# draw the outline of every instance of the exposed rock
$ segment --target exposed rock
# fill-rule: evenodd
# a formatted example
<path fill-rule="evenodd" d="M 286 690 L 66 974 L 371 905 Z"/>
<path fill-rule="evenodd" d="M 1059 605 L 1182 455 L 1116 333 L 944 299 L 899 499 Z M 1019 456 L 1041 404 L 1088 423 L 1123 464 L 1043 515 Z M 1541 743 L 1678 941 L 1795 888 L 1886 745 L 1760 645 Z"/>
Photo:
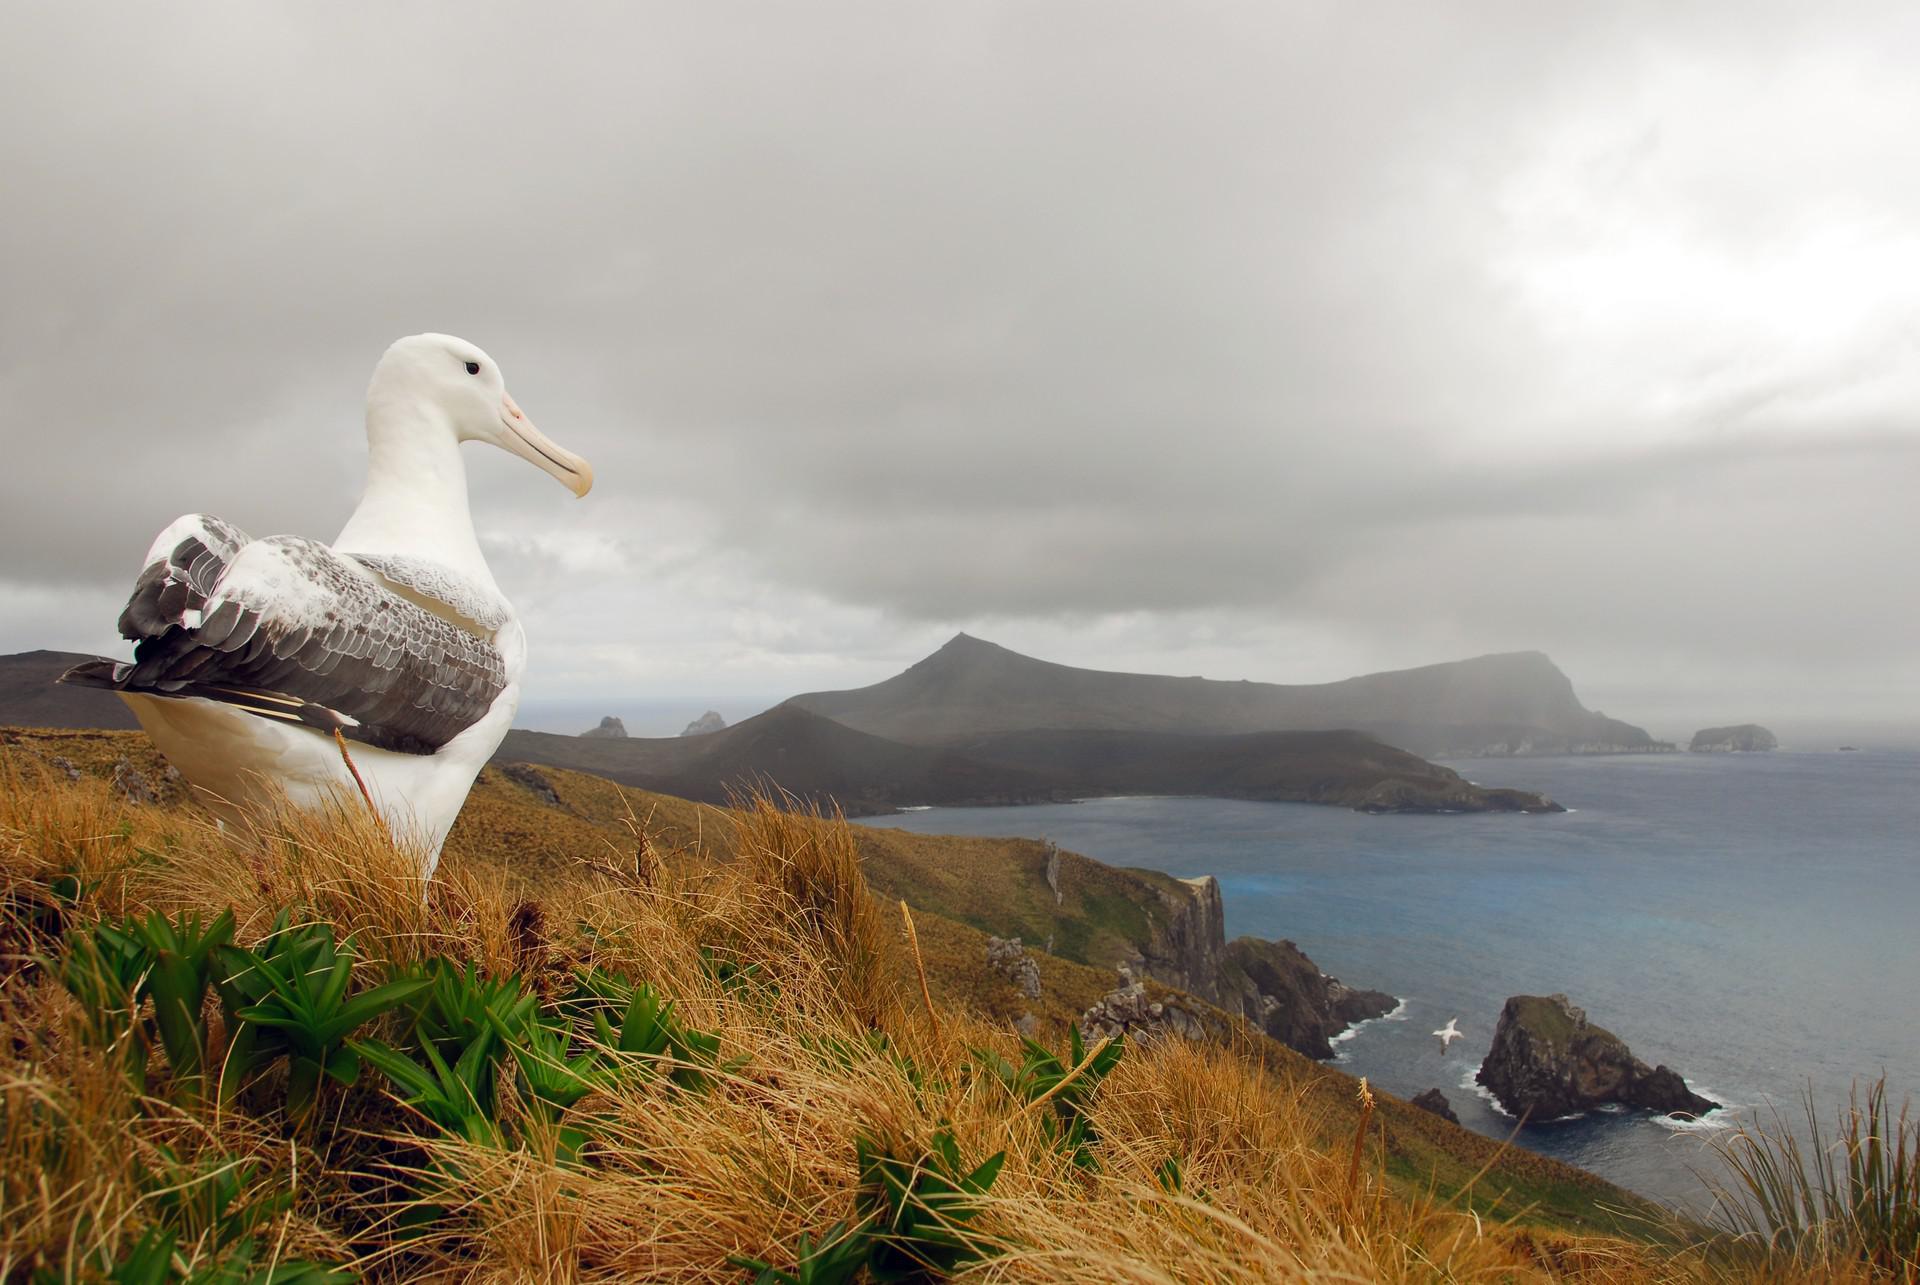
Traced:
<path fill-rule="evenodd" d="M 1041 992 L 1041 978 L 1037 964 L 1024 948 L 1019 937 L 1008 939 L 990 936 L 986 951 L 986 961 L 989 967 L 1005 976 L 1023 996 L 1029 999 L 1038 998 Z"/>
<path fill-rule="evenodd" d="M 122 757 L 116 761 L 112 770 L 111 784 L 114 791 L 133 804 L 153 804 L 158 798 L 153 788 L 128 758 Z"/>
<path fill-rule="evenodd" d="M 1373 784 L 1354 806 L 1354 810 L 1374 814 L 1399 813 L 1440 813 L 1486 811 L 1536 813 L 1556 813 L 1566 811 L 1564 807 L 1543 794 L 1507 788 L 1483 789 L 1462 779 L 1437 783 L 1390 778 Z"/>
<path fill-rule="evenodd" d="M 1633 1056 L 1617 1035 L 1589 1023 L 1586 1014 L 1561 993 L 1546 997 L 1514 995 L 1504 1004 L 1490 1051 L 1475 1077 L 1511 1112 L 1537 1122 L 1583 1112 L 1610 1102 L 1677 1116 L 1701 1116 L 1721 1105 L 1689 1091 L 1680 1075 L 1664 1066 L 1651 1068 Z"/>
<path fill-rule="evenodd" d="M 580 734 L 583 738 L 606 739 L 626 739 L 629 735 L 620 718 L 611 715 L 603 717 L 598 726 Z"/>
<path fill-rule="evenodd" d="M 59 771 L 71 782 L 78 782 L 81 778 L 81 772 L 72 762 L 63 756 L 53 756 L 49 761 L 49 766 Z"/>
<path fill-rule="evenodd" d="M 1158 888 L 1158 901 L 1147 903 L 1148 935 L 1123 966 L 1130 972 L 1183 990 L 1231 1012 L 1243 1014 L 1261 1030 L 1307 1056 L 1322 1059 L 1332 1057 L 1330 1038 L 1357 1022 L 1385 1015 L 1398 1001 L 1384 992 L 1357 990 L 1327 976 L 1291 942 L 1268 942 L 1248 937 L 1227 944 L 1224 937 L 1224 908 L 1218 881 L 1209 875 Z"/>
<path fill-rule="evenodd" d="M 1410 1099 L 1410 1104 L 1439 1116 L 1457 1125 L 1461 1123 L 1446 1097 L 1439 1088 L 1432 1088 Z"/>
<path fill-rule="evenodd" d="M 1384 992 L 1354 989 L 1324 974 L 1293 942 L 1241 937 L 1225 946 L 1218 1003 L 1229 1010 L 1240 1012 L 1264 1032 L 1309 1057 L 1323 1059 L 1333 1056 L 1330 1038 L 1357 1022 L 1384 1016 L 1398 1005 L 1395 997 Z"/>
<path fill-rule="evenodd" d="M 1030 1039 L 1035 1038 L 1038 1028 L 1038 1020 L 1030 1011 L 1021 1015 L 1013 1024 L 1015 1032 L 1024 1038 Z"/>
<path fill-rule="evenodd" d="M 1212 875 L 1178 881 L 1173 887 L 1155 888 L 1157 903 L 1147 904 L 1148 936 L 1128 964 L 1135 970 L 1167 985 L 1187 991 L 1212 1002 L 1218 1002 L 1224 953 L 1224 908 L 1218 882 Z"/>
<path fill-rule="evenodd" d="M 502 775 L 531 792 L 544 803 L 550 806 L 560 806 L 560 798 L 547 778 L 536 768 L 528 764 L 515 762 L 499 765 Z"/>
<path fill-rule="evenodd" d="M 1778 746 L 1777 738 L 1767 729 L 1756 724 L 1743 724 L 1731 726 L 1703 729 L 1695 733 L 1689 746 L 1691 752 L 1762 752 L 1775 750 Z"/>
<path fill-rule="evenodd" d="M 1060 852 L 1056 843 L 1048 839 L 1046 843 L 1047 859 L 1045 870 L 1046 881 L 1055 898 L 1056 907 L 1063 903 L 1063 895 L 1060 883 Z"/>
<path fill-rule="evenodd" d="M 1079 1024 L 1082 1035 L 1088 1041 L 1123 1036 L 1134 1041 L 1149 1041 L 1169 1034 L 1196 1040 L 1206 1036 L 1207 1026 L 1202 1016 L 1176 996 L 1168 995 L 1160 999 L 1152 998 L 1144 981 L 1134 980 L 1131 970 L 1123 967 L 1120 971 L 1118 987 L 1104 996 L 1086 1011 Z"/>
<path fill-rule="evenodd" d="M 709 709 L 698 718 L 689 723 L 682 732 L 681 736 L 694 736 L 708 734 L 724 730 L 728 725 L 723 717 L 716 711 Z"/>

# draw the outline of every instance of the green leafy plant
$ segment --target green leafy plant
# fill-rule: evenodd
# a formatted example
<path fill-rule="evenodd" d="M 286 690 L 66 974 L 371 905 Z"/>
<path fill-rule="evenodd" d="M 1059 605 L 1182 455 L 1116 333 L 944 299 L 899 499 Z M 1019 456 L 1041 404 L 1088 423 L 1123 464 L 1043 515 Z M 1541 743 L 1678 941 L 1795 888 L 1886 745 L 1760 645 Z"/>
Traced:
<path fill-rule="evenodd" d="M 345 1043 L 347 1036 L 373 1018 L 411 999 L 429 985 L 422 977 L 399 978 L 351 995 L 355 955 L 350 942 L 336 944 L 330 924 L 290 925 L 284 910 L 268 938 L 255 950 L 222 945 L 218 951 L 226 976 L 215 983 L 234 1032 L 220 1084 L 221 1099 L 228 1100 L 241 1084 L 284 1056 L 288 1063 L 286 1108 L 296 1121 L 308 1118 L 325 1077 L 350 1086 L 359 1077 L 359 1055 Z"/>
<path fill-rule="evenodd" d="M 609 1072 L 598 1048 L 570 1057 L 567 1031 L 536 1023 L 513 1049 L 530 1114 L 555 1130 L 554 1137 L 557 1156 L 567 1164 L 576 1161 L 589 1136 L 587 1130 L 579 1125 L 562 1123 L 567 1113 L 585 1096 L 606 1084 Z"/>
<path fill-rule="evenodd" d="M 430 1046 L 448 1066 L 467 1066 L 466 1076 L 477 1108 L 491 1118 L 497 1091 L 497 1073 L 508 1047 L 522 1039 L 537 1019 L 538 997 L 525 992 L 523 980 L 517 974 L 493 980 L 482 976 L 471 962 L 461 967 L 444 958 L 431 958 L 418 975 L 426 977 L 429 986 L 411 1002 L 416 1017 L 409 1038 L 421 1052 Z"/>
<path fill-rule="evenodd" d="M 987 1245 L 966 1226 L 976 1217 L 1006 1158 L 1003 1150 L 971 1169 L 963 1162 L 951 1130 L 943 1128 L 935 1133 L 926 1152 L 906 1158 L 864 1136 L 855 1139 L 861 1187 L 858 1198 L 873 1227 L 867 1265 L 875 1278 L 882 1281 L 910 1280 L 949 1275 L 962 1265 L 986 1259 Z"/>
<path fill-rule="evenodd" d="M 844 1221 L 833 1224 L 818 1241 L 805 1232 L 795 1242 L 794 1256 L 795 1266 L 791 1272 L 774 1266 L 763 1260 L 738 1255 L 730 1256 L 728 1262 L 746 1270 L 753 1285 L 849 1285 L 867 1263 L 871 1251 L 872 1239 L 865 1224 L 850 1228 Z"/>
<path fill-rule="evenodd" d="M 287 1260 L 255 1267 L 257 1247 L 252 1239 L 245 1240 L 218 1256 L 187 1271 L 181 1268 L 178 1236 L 167 1228 L 150 1228 L 107 1272 L 106 1279 L 114 1285 L 313 1285 L 346 1285 L 356 1279 L 350 1272 L 301 1260 Z M 35 1285 L 59 1283 L 63 1278 L 48 1272 L 37 1279 Z"/>
<path fill-rule="evenodd" d="M 260 1227 L 291 1206 L 292 1192 L 279 1189 L 264 1195 L 250 1194 L 257 1166 L 217 1152 L 183 1163 L 172 1149 L 162 1145 L 159 1162 L 147 1179 L 146 1205 L 157 1221 L 116 1257 L 103 1255 L 79 1265 L 88 1270 L 79 1279 L 103 1279 L 123 1285 L 344 1285 L 355 1278 L 348 1272 L 302 1260 L 284 1260 L 257 1266 Z M 77 1276 L 71 1266 L 62 1272 L 44 1268 L 33 1276 L 34 1285 L 61 1285 Z"/>
<path fill-rule="evenodd" d="M 149 1039 L 143 1026 L 137 1019 L 141 989 L 153 964 L 152 954 L 130 927 L 101 921 L 84 932 L 72 934 L 58 970 L 63 985 L 79 1003 L 84 1036 L 102 1049 L 118 1045 L 128 1075 L 143 1085 L 149 1056 Z"/>
<path fill-rule="evenodd" d="M 231 941 L 235 918 L 229 908 L 204 927 L 198 913 L 172 921 L 155 910 L 143 922 L 129 923 L 129 934 L 143 944 L 151 961 L 138 993 L 153 1000 L 155 1024 L 176 1078 L 184 1085 L 198 1084 L 208 1038 L 204 1012 L 206 993 L 215 965 L 214 952 Z"/>
<path fill-rule="evenodd" d="M 431 1041 L 418 1050 L 428 1063 L 425 1067 L 402 1051 L 378 1041 L 350 1041 L 351 1050 L 386 1076 L 408 1096 L 403 1100 L 446 1132 L 476 1143 L 498 1147 L 502 1139 L 491 1094 L 492 1074 L 487 1065 L 491 1035 L 469 1045 L 456 1062 L 449 1064 Z"/>
<path fill-rule="evenodd" d="M 708 1086 L 708 1071 L 717 1064 L 719 1036 L 683 1025 L 673 1013 L 673 1001 L 665 1000 L 647 983 L 631 984 L 598 970 L 581 975 L 574 1005 L 588 1013 L 599 1047 L 633 1062 L 667 1063 L 666 1077 L 679 1087 L 700 1092 Z"/>
<path fill-rule="evenodd" d="M 1124 1039 L 1116 1038 L 1090 1056 L 1078 1028 L 1071 1028 L 1068 1055 L 1065 1060 L 1031 1038 L 1023 1040 L 1023 1060 L 1017 1068 L 991 1050 L 976 1050 L 976 1056 L 1016 1099 L 1029 1103 L 1047 1101 L 1053 1110 L 1042 1119 L 1050 1142 L 1076 1166 L 1092 1170 L 1098 1167 L 1090 1145 L 1098 1139 L 1089 1112 L 1102 1082 L 1120 1062 L 1124 1052 Z"/>

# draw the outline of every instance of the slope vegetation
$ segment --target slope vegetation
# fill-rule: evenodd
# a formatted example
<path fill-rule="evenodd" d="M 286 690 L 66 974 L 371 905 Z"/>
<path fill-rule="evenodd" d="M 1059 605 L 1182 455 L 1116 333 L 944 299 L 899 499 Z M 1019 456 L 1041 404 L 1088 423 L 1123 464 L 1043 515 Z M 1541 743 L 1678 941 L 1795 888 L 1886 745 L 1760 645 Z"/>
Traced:
<path fill-rule="evenodd" d="M 931 870 L 978 869 L 982 885 L 1045 887 L 1028 845 L 868 833 L 764 809 L 731 813 L 561 770 L 485 774 L 425 899 L 362 813 L 271 821 L 256 835 L 219 837 L 191 810 L 141 738 L 97 731 L 0 734 L 0 871 L 11 957 L 0 1074 L 13 1101 L 46 1103 L 0 1139 L 9 1211 L 0 1251 L 13 1266 L 119 1262 L 149 1228 L 186 1237 L 167 1200 L 141 1194 L 218 1169 L 239 1174 L 242 1207 L 290 1188 L 291 1206 L 262 1205 L 260 1243 L 390 1279 L 561 1276 L 571 1279 L 730 1279 L 730 1253 L 795 1264 L 803 1231 L 818 1243 L 868 1210 L 858 1138 L 912 1158 L 947 1132 L 972 1163 L 1004 1150 L 1003 1174 L 980 1205 L 981 1248 L 1006 1278 L 1043 1280 L 1188 1279 L 1197 1255 L 1217 1280 L 1341 1272 L 1358 1279 L 1428 1279 L 1433 1261 L 1508 1280 L 1563 1278 L 1546 1264 L 1608 1264 L 1598 1279 L 1697 1278 L 1654 1209 L 1588 1175 L 1465 1132 L 1383 1095 L 1363 1110 L 1354 1083 L 1217 1014 L 1218 1039 L 1127 1045 L 1121 1065 L 1081 1107 L 1092 1129 L 1082 1162 L 1065 1158 L 1057 1132 L 981 1068 L 983 1048 L 1017 1065 L 1030 1053 L 1004 1028 L 1005 984 L 983 968 L 985 934 L 925 908 L 914 913 L 936 1010 L 924 1011 L 897 911 L 864 890 L 869 877 L 913 902 Z M 38 959 L 121 914 L 236 914 L 236 945 L 264 951 L 275 914 L 287 909 L 353 939 L 369 981 L 446 958 L 542 996 L 564 996 L 581 968 L 651 982 L 677 1002 L 678 1019 L 718 1041 L 699 1075 L 593 1090 L 559 1134 L 504 1062 L 495 1123 L 452 1136 L 369 1069 L 353 1085 L 321 1084 L 317 1114 L 288 1117 L 282 1082 L 269 1076 L 203 1119 L 167 1050 L 152 1045 L 146 1098 L 124 1096 L 93 1021 Z M 1037 1039 L 1064 1048 L 1067 1022 L 1112 984 L 1107 971 L 1042 954 Z M 1127 898 L 1132 876 L 1077 859 L 1065 882 L 1070 899 Z M 116 767 L 162 783 L 158 803 L 132 806 L 106 784 Z M 219 1065 L 230 1033 L 209 1002 L 207 1065 Z M 392 1224 L 396 1209 L 433 1227 L 425 1244 Z M 410 1028 L 382 1018 L 368 1032 L 403 1047 Z M 1122 914 L 1099 927 L 1113 943 L 1128 940 Z M 184 1256 L 239 1252 L 202 1238 Z"/>

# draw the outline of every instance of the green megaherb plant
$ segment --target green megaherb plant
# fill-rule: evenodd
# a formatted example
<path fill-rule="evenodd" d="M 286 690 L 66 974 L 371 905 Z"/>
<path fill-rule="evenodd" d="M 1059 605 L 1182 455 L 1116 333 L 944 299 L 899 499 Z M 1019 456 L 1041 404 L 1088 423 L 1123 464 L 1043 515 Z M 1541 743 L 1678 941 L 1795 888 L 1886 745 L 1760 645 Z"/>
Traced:
<path fill-rule="evenodd" d="M 729 1263 L 746 1270 L 753 1285 L 850 1285 L 867 1264 L 873 1241 L 866 1223 L 851 1228 L 844 1221 L 833 1224 L 818 1241 L 805 1232 L 798 1236 L 794 1251 L 795 1268 L 789 1272 L 761 1260 L 739 1255 L 729 1256 Z"/>
<path fill-rule="evenodd" d="M 101 1254 L 68 1267 L 65 1271 L 42 1269 L 32 1277 L 34 1285 L 56 1285 L 77 1278 L 143 1285 L 341 1285 L 355 1278 L 348 1272 L 303 1260 L 286 1260 L 257 1265 L 261 1226 L 284 1212 L 293 1202 L 288 1189 L 249 1196 L 258 1166 L 216 1152 L 192 1162 L 182 1162 L 173 1150 L 162 1145 L 159 1160 L 143 1185 L 149 1190 L 144 1202 L 157 1222 L 116 1257 Z"/>
<path fill-rule="evenodd" d="M 704 1091 L 709 1085 L 709 1071 L 718 1063 L 719 1036 L 684 1025 L 675 1017 L 673 1000 L 665 1000 L 647 983 L 632 984 L 597 969 L 578 976 L 579 988 L 572 1005 L 589 1016 L 599 1047 L 631 1063 L 645 1059 L 647 1064 L 669 1064 L 664 1074 L 673 1084 L 691 1091 Z M 617 1027 L 609 1014 L 618 1015 Z"/>
<path fill-rule="evenodd" d="M 429 986 L 411 1001 L 414 1020 L 409 1036 L 411 1046 L 422 1053 L 431 1048 L 448 1067 L 465 1067 L 460 1077 L 477 1111 L 489 1119 L 494 1115 L 498 1070 L 510 1047 L 523 1039 L 538 1017 L 539 997 L 526 992 L 523 979 L 516 974 L 497 979 L 484 978 L 470 961 L 462 967 L 443 957 L 434 957 L 413 975 L 426 978 Z"/>
<path fill-rule="evenodd" d="M 493 1073 L 489 1065 L 491 1033 L 468 1046 L 454 1063 L 448 1064 L 431 1041 L 418 1049 L 427 1062 L 426 1068 L 402 1051 L 378 1041 L 349 1041 L 349 1047 L 406 1093 L 405 1104 L 416 1109 L 443 1130 L 477 1144 L 499 1146 L 503 1138 L 495 1115 L 496 1105 L 491 1092 Z"/>
<path fill-rule="evenodd" d="M 1029 1104 L 1048 1098 L 1053 1108 L 1043 1125 L 1050 1142 L 1077 1167 L 1091 1170 L 1099 1168 L 1091 1148 L 1097 1137 L 1089 1112 L 1102 1082 L 1120 1062 L 1124 1052 L 1124 1037 L 1116 1037 L 1089 1059 L 1080 1031 L 1071 1027 L 1068 1055 L 1065 1060 L 1031 1038 L 1023 1039 L 1023 1058 L 1018 1068 L 991 1050 L 975 1050 L 976 1057 L 1014 1097 Z"/>
<path fill-rule="evenodd" d="M 105 1279 L 115 1285 L 346 1285 L 357 1278 L 349 1272 L 299 1259 L 256 1266 L 257 1245 L 249 1238 L 212 1260 L 185 1271 L 180 1265 L 179 1236 L 165 1227 L 151 1228 L 107 1270 Z M 64 1285 L 65 1278 L 53 1272 L 44 1272 L 35 1277 L 35 1285 Z"/>
<path fill-rule="evenodd" d="M 415 1016 L 406 1050 L 371 1040 L 350 1042 L 353 1049 L 400 1088 L 408 1105 L 420 1111 L 442 1129 L 471 1141 L 502 1142 L 498 1115 L 498 1071 L 511 1053 L 527 1090 L 530 1113 L 554 1126 L 579 1099 L 608 1081 L 611 1069 L 599 1049 L 570 1057 L 568 1031 L 540 1021 L 537 997 L 526 993 L 518 975 L 487 981 L 470 964 L 461 969 L 442 958 L 433 958 L 416 974 L 429 984 L 412 1002 Z M 583 1129 L 561 1129 L 561 1151 L 570 1158 L 587 1139 Z"/>
<path fill-rule="evenodd" d="M 217 951 L 226 975 L 215 982 L 234 1033 L 220 1081 L 221 1101 L 229 1100 L 241 1085 L 284 1056 L 288 1062 L 286 1110 L 297 1121 L 305 1121 L 315 1104 L 325 1077 L 349 1086 L 358 1079 L 360 1056 L 345 1042 L 349 1035 L 370 1020 L 414 997 L 429 985 L 424 977 L 403 977 L 350 995 L 356 956 L 350 942 L 335 943 L 331 925 L 320 923 L 289 926 L 289 912 L 281 911 L 273 931 L 257 950 L 222 945 Z"/>
<path fill-rule="evenodd" d="M 149 1038 L 138 1018 L 141 989 L 154 961 L 148 948 L 125 922 L 119 925 L 101 921 L 85 931 L 72 934 L 57 969 L 62 983 L 80 1004 L 83 1035 L 90 1043 L 111 1050 L 117 1045 L 127 1074 L 138 1084 L 144 1085 L 149 1055 Z"/>
<path fill-rule="evenodd" d="M 229 908 L 204 927 L 198 913 L 171 921 L 155 910 L 142 922 L 129 922 L 129 934 L 145 948 L 151 961 L 138 993 L 153 1000 L 154 1021 L 174 1074 L 184 1087 L 198 1085 L 207 1042 L 207 1028 L 204 1013 L 206 993 L 217 963 L 213 953 L 231 941 L 235 920 Z"/>
<path fill-rule="evenodd" d="M 864 1135 L 855 1140 L 861 1187 L 857 1197 L 872 1226 L 867 1267 L 877 1281 L 898 1281 L 950 1275 L 961 1266 L 986 1259 L 989 1247 L 966 1227 L 981 1211 L 981 1201 L 998 1177 L 1006 1155 L 1003 1150 L 970 1170 L 963 1162 L 950 1128 L 936 1131 L 926 1152 L 904 1158 Z"/>

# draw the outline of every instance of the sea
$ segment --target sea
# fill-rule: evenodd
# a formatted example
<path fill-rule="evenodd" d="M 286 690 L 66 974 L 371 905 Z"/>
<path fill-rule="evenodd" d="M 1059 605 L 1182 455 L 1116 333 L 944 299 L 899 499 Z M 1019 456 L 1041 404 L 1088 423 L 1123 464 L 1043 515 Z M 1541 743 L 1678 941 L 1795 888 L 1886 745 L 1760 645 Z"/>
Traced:
<path fill-rule="evenodd" d="M 1783 1124 L 1799 1133 L 1807 1093 L 1829 1124 L 1853 1087 L 1884 1075 L 1896 1104 L 1920 1086 L 1920 750 L 1644 755 L 1454 761 L 1447 764 L 1477 783 L 1545 792 L 1570 810 L 1554 815 L 1367 815 L 1327 806 L 1178 797 L 1124 797 L 1025 807 L 928 809 L 864 822 L 926 833 L 1039 837 L 1110 864 L 1220 879 L 1228 934 L 1292 939 L 1330 975 L 1401 998 L 1393 1015 L 1351 1028 L 1335 1045 L 1337 1065 L 1404 1097 L 1439 1087 L 1467 1127 L 1573 1163 L 1648 1197 L 1697 1213 L 1710 1207 L 1710 1182 L 1726 1175 L 1711 1140 L 1740 1124 Z M 1726 1109 L 1690 1125 L 1640 1112 L 1611 1110 L 1520 1127 L 1472 1082 L 1507 995 L 1564 993 L 1650 1065 L 1666 1063 Z M 1466 1035 L 1444 1056 L 1432 1034 L 1452 1017 Z"/>

